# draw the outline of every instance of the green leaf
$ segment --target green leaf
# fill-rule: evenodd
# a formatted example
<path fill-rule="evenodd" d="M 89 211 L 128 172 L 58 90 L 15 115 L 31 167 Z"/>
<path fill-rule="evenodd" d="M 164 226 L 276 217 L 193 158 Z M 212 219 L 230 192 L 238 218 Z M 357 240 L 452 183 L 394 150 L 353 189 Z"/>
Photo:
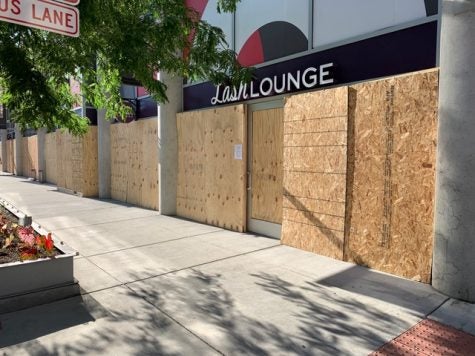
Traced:
<path fill-rule="evenodd" d="M 23 128 L 30 127 L 65 128 L 77 136 L 87 130 L 88 120 L 75 114 L 71 109 L 77 98 L 71 94 L 68 85 L 69 78 L 74 77 L 80 82 L 84 99 L 95 107 L 106 109 L 107 118 L 118 117 L 123 118 L 131 111 L 122 101 L 119 91 L 122 75 L 126 74 L 140 81 L 157 101 L 163 102 L 167 100 L 165 84 L 154 79 L 154 72 L 163 71 L 189 79 L 206 78 L 216 83 L 226 83 L 237 84 L 241 81 L 250 81 L 251 69 L 241 67 L 237 61 L 235 53 L 229 49 L 222 30 L 198 19 L 195 12 L 185 7 L 184 0 L 103 0 L 82 0 L 78 6 L 80 13 L 80 38 L 73 38 L 0 21 L 0 86 L 2 90 L 0 101 L 10 109 L 13 120 Z M 218 11 L 234 11 L 238 0 L 218 0 Z M 195 34 L 193 40 L 189 34 Z"/>

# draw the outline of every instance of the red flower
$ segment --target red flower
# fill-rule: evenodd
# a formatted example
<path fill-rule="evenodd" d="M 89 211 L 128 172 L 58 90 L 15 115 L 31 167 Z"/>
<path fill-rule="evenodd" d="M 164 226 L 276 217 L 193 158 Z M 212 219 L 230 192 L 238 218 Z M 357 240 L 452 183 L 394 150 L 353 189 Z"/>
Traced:
<path fill-rule="evenodd" d="M 44 241 L 44 246 L 46 250 L 46 251 L 51 252 L 54 248 L 54 243 L 51 236 L 51 233 L 49 233 L 47 237 Z"/>

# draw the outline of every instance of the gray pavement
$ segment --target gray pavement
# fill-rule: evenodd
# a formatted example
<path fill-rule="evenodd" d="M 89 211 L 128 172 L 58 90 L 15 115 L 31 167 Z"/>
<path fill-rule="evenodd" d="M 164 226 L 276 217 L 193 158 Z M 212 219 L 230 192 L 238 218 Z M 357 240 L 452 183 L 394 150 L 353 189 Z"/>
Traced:
<path fill-rule="evenodd" d="M 37 184 L 22 178 L 0 175 L 0 196 L 32 215 L 36 221 L 80 253 L 75 259 L 75 275 L 81 287 L 81 296 L 0 316 L 0 355 L 66 355 L 89 354 L 138 355 L 205 355 L 209 354 L 302 355 L 336 354 L 365 355 L 391 340 L 424 318 L 428 317 L 475 334 L 475 309 L 473 305 L 451 300 L 426 285 L 280 245 L 279 241 L 251 234 L 241 234 L 173 217 L 161 216 L 156 212 L 112 201 L 81 198 L 58 192 L 54 186 Z"/>

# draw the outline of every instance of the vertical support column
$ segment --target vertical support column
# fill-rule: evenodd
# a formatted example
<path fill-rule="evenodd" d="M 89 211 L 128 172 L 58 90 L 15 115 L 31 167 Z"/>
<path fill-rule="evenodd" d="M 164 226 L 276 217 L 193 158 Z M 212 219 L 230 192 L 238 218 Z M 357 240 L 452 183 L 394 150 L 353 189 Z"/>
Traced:
<path fill-rule="evenodd" d="M 99 198 L 107 199 L 111 197 L 111 158 L 110 135 L 110 128 L 111 122 L 106 119 L 106 109 L 98 109 L 97 112 L 98 138 L 98 176 Z"/>
<path fill-rule="evenodd" d="M 41 183 L 45 182 L 46 172 L 46 168 L 45 149 L 45 145 L 47 129 L 45 128 L 41 128 L 37 130 L 37 147 L 38 161 L 38 165 L 37 180 Z"/>
<path fill-rule="evenodd" d="M 7 130 L 5 129 L 0 129 L 1 149 L 1 158 L 2 164 L 1 171 L 7 172 Z"/>
<path fill-rule="evenodd" d="M 22 149 L 23 145 L 22 144 L 23 138 L 22 131 L 19 125 L 17 123 L 15 126 L 15 158 L 14 173 L 15 175 L 20 176 L 23 174 L 22 169 Z"/>
<path fill-rule="evenodd" d="M 452 297 L 468 301 L 475 302 L 475 146 L 475 75 L 475 42 L 472 37 L 475 32 L 475 0 L 443 0 L 442 12 L 440 55 L 440 78 L 439 115 L 435 225 L 435 234 L 433 264 L 433 286 L 440 291 Z"/>
<path fill-rule="evenodd" d="M 158 168 L 159 186 L 159 210 L 162 215 L 176 215 L 177 171 L 178 167 L 177 162 L 178 155 L 177 136 L 176 114 L 182 111 L 182 78 L 170 75 L 171 74 L 160 72 L 159 79 L 167 85 L 167 92 L 168 102 L 159 105 L 158 110 L 158 120 L 159 164 Z"/>

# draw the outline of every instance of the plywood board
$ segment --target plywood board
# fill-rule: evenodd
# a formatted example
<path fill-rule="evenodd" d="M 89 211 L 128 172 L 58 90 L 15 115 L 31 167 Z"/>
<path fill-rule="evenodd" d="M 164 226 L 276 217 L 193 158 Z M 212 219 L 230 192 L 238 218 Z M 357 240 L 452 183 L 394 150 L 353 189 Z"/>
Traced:
<path fill-rule="evenodd" d="M 22 172 L 23 176 L 32 178 L 36 179 L 38 170 L 38 155 L 37 140 L 37 136 L 24 137 L 21 137 L 22 143 Z"/>
<path fill-rule="evenodd" d="M 254 111 L 252 115 L 252 159 L 251 178 L 252 184 L 251 207 L 251 218 L 281 224 L 282 222 L 283 177 L 283 109 L 280 108 Z"/>
<path fill-rule="evenodd" d="M 84 171 L 83 141 L 85 137 L 87 140 L 87 134 L 82 137 L 70 136 L 70 150 L 71 154 L 70 158 L 71 178 L 71 185 L 65 188 L 70 189 L 79 193 L 84 193 L 83 181 L 85 177 Z"/>
<path fill-rule="evenodd" d="M 46 171 L 45 174 L 45 178 L 46 182 L 54 184 L 58 183 L 57 182 L 57 157 L 56 136 L 56 132 L 54 132 L 45 134 L 45 167 Z"/>
<path fill-rule="evenodd" d="M 72 173 L 72 142 L 71 144 L 72 137 L 69 133 L 61 131 L 56 131 L 57 155 L 57 187 L 73 190 Z"/>
<path fill-rule="evenodd" d="M 178 144 L 178 166 L 177 189 L 177 214 L 197 221 L 207 222 L 206 206 L 207 198 L 212 199 L 211 193 L 206 191 L 205 173 L 206 165 L 206 159 L 208 154 L 212 155 L 212 152 L 205 152 L 205 136 L 207 132 L 205 126 L 205 111 L 198 111 L 177 115 L 177 122 Z"/>
<path fill-rule="evenodd" d="M 99 195 L 98 178 L 98 130 L 97 126 L 90 126 L 88 132 L 76 144 L 81 147 L 82 151 L 82 163 L 81 161 L 82 169 L 81 192 L 84 197 L 95 197 Z"/>
<path fill-rule="evenodd" d="M 128 124 L 122 123 L 111 125 L 111 192 L 112 198 L 121 201 L 151 209 L 158 210 L 158 122 L 156 118 L 151 119 L 135 121 Z"/>
<path fill-rule="evenodd" d="M 282 243 L 288 245 L 338 259 L 343 259 L 344 251 L 344 240 L 347 164 L 348 91 L 346 87 L 292 96 L 287 100 L 284 110 L 284 190 Z"/>
<path fill-rule="evenodd" d="M 6 166 L 6 172 L 13 173 L 15 173 L 16 169 L 15 164 L 15 151 L 16 153 L 15 139 L 11 140 L 7 140 L 6 145 L 6 155 L 7 159 Z"/>
<path fill-rule="evenodd" d="M 58 187 L 67 189 L 87 197 L 94 197 L 98 195 L 98 171 L 97 158 L 98 154 L 97 147 L 97 127 L 89 127 L 88 131 L 84 136 L 76 137 L 67 132 L 56 131 L 56 159 L 57 163 L 56 170 L 57 175 L 56 179 Z"/>
<path fill-rule="evenodd" d="M 124 202 L 127 202 L 128 156 L 127 124 L 114 124 L 110 126 L 111 154 L 111 195 L 112 199 Z"/>
<path fill-rule="evenodd" d="M 438 80 L 438 71 L 432 71 L 356 85 L 350 88 L 349 153 L 346 230 L 346 256 L 348 260 L 397 275 L 426 282 L 430 282 L 433 230 L 434 182 L 435 170 Z"/>
<path fill-rule="evenodd" d="M 142 189 L 140 201 L 140 206 L 151 209 L 158 210 L 159 192 L 158 162 L 158 120 L 153 119 L 152 119 L 138 121 L 140 131 L 142 132 L 142 182 Z"/>
<path fill-rule="evenodd" d="M 246 113 L 243 105 L 238 105 L 214 109 L 177 114 L 178 144 L 178 176 L 177 199 L 177 214 L 191 219 L 232 230 L 245 232 L 246 220 Z M 243 160 L 234 159 L 234 146 L 240 144 L 243 148 Z"/>

